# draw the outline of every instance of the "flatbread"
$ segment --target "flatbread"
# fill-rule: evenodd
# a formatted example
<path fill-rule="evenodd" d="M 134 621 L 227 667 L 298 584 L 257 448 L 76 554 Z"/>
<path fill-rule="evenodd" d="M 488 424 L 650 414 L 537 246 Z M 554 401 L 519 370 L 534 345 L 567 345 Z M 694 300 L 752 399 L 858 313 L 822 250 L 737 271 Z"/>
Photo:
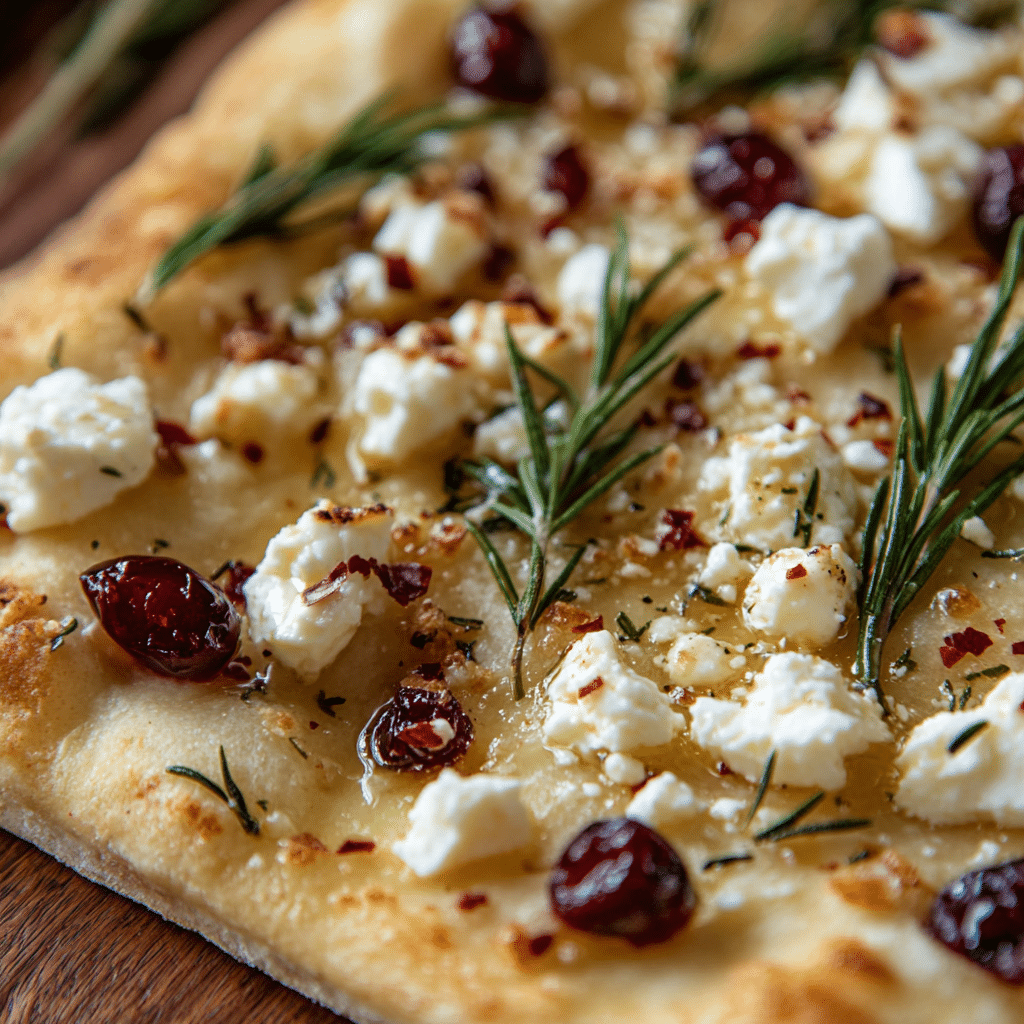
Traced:
<path fill-rule="evenodd" d="M 480 159 L 497 182 L 501 242 L 515 249 L 540 306 L 556 313 L 551 359 L 578 363 L 594 328 L 558 281 L 565 260 L 585 244 L 612 246 L 614 211 L 624 210 L 638 279 L 647 279 L 679 244 L 696 249 L 656 302 L 662 316 L 719 284 L 725 296 L 681 337 L 677 351 L 706 370 L 692 389 L 708 428 L 677 430 L 661 411 L 682 393 L 662 379 L 646 395 L 664 451 L 566 535 L 600 540 L 570 582 L 576 594 L 543 622 L 526 658 L 527 699 L 511 699 L 508 663 L 514 632 L 496 583 L 457 514 L 444 512 L 443 463 L 473 450 L 469 432 L 451 428 L 392 462 L 363 450 L 350 392 L 361 351 L 338 342 L 347 321 L 302 345 L 323 351 L 313 405 L 333 419 L 325 440 L 264 425 L 258 461 L 226 438 L 179 451 L 186 473 L 155 469 L 111 504 L 70 523 L 0 537 L 0 823 L 96 881 L 137 900 L 360 1024 L 647 1021 L 652 1023 L 1017 1021 L 1024 1010 L 1021 993 L 941 946 L 920 925 L 935 892 L 967 869 L 1024 854 L 1024 835 L 994 811 L 969 824 L 937 826 L 894 805 L 896 753 L 912 728 L 945 706 L 942 680 L 1011 662 L 1010 642 L 1024 635 L 1024 609 L 1012 562 L 984 559 L 967 540 L 957 545 L 887 644 L 890 739 L 866 743 L 839 761 L 846 782 L 824 786 L 837 814 L 871 818 L 866 829 L 758 845 L 741 823 L 756 789 L 748 771 L 694 741 L 693 698 L 734 701 L 786 639 L 744 625 L 739 594 L 754 568 L 739 573 L 731 596 L 709 583 L 694 599 L 709 547 L 659 543 L 662 510 L 689 509 L 704 540 L 740 543 L 704 470 L 737 439 L 805 415 L 834 434 L 856 414 L 861 391 L 897 407 L 896 383 L 874 351 L 899 321 L 919 380 L 973 338 L 993 298 L 989 273 L 962 214 L 936 244 L 893 233 L 894 265 L 921 269 L 924 280 L 854 316 L 842 342 L 818 354 L 752 277 L 742 249 L 721 242 L 722 218 L 698 201 L 688 175 L 701 130 L 669 125 L 658 108 L 682 12 L 678 4 L 563 2 L 529 10 L 551 49 L 557 85 L 538 116 L 463 136 L 442 153 L 454 166 Z M 199 215 L 225 200 L 265 141 L 285 163 L 316 147 L 365 102 L 399 85 L 403 102 L 427 102 L 449 88 L 447 40 L 460 0 L 310 0 L 282 11 L 229 60 L 188 117 L 164 130 L 136 163 L 32 261 L 4 280 L 0 300 L 4 395 L 61 367 L 78 367 L 105 381 L 134 374 L 146 381 L 158 419 L 182 422 L 224 369 L 220 337 L 246 316 L 246 294 L 270 311 L 293 302 L 310 276 L 337 263 L 339 246 L 363 252 L 389 206 L 409 201 L 400 184 L 380 189 L 359 222 L 293 242 L 258 242 L 215 252 L 177 279 L 145 311 L 147 331 L 123 312 L 154 262 Z M 245 685 L 182 682 L 156 675 L 109 643 L 83 596 L 77 576 L 96 562 L 128 554 L 163 554 L 210 576 L 230 558 L 256 566 L 271 539 L 322 498 L 341 508 L 386 505 L 395 513 L 390 558 L 431 567 L 428 597 L 406 606 L 375 596 L 341 655 L 304 679 L 243 630 L 241 653 L 270 675 L 265 694 Z M 414 667 L 439 661 L 476 734 L 458 772 L 519 779 L 531 836 L 513 849 L 419 878 L 392 849 L 410 830 L 409 810 L 437 773 L 366 771 L 358 735 Z M 685 862 L 699 902 L 692 922 L 667 942 L 641 947 L 564 927 L 550 910 L 547 879 L 568 841 L 593 820 L 623 815 L 634 797 L 625 752 L 649 778 L 671 771 L 692 789 L 693 807 L 658 828 Z M 649 630 L 634 643 L 609 630 L 619 661 L 673 694 L 674 737 L 621 752 L 543 740 L 560 660 L 599 616 L 610 627 L 621 611 Z M 804 130 L 836 104 L 837 91 L 819 85 L 768 98 L 754 112 L 813 176 L 816 206 L 835 216 L 859 213 L 857 128 L 820 143 Z M 539 228 L 552 214 L 537 185 L 543 155 L 572 140 L 583 146 L 594 174 L 588 204 L 545 237 Z M 851 469 L 835 454 L 840 509 L 827 520 L 853 554 L 878 472 Z M 251 836 L 223 801 L 167 767 L 184 765 L 220 781 L 219 747 L 262 830 Z M 496 300 L 501 286 L 468 276 L 449 305 L 415 296 L 401 319 L 450 316 L 464 299 Z M 937 654 L 945 635 L 972 627 L 995 637 L 993 649 L 947 670 Z M 1022 544 L 1018 498 L 1009 492 L 985 517 L 999 549 Z M 797 782 L 768 790 L 757 826 L 780 818 L 817 788 Z M 672 669 L 679 634 L 702 635 L 727 650 Z M 846 440 L 892 442 L 895 424 L 879 416 L 847 426 Z M 1019 73 L 1019 37 L 1007 28 L 1007 52 L 976 91 Z M 852 630 L 809 651 L 851 673 Z M 1021 137 L 1019 101 L 980 141 L 991 146 Z M 967 713 L 999 682 L 998 673 L 975 678 Z M 508 533 L 495 536 L 516 569 L 527 549 Z M 490 385 L 476 421 L 492 414 L 509 386 Z M 418 186 L 427 199 L 451 179 L 427 170 Z M 754 859 L 705 869 L 704 863 L 735 852 Z M 375 844 L 372 852 L 335 853 L 349 841 Z M 81 625 L 53 646 L 71 616 Z"/>

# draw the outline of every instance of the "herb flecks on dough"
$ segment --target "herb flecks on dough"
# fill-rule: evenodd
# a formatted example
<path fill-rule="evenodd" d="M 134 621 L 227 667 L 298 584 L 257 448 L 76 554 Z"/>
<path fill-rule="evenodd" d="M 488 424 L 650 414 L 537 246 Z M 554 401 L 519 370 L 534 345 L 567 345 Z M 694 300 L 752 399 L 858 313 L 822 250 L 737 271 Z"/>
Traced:
<path fill-rule="evenodd" d="M 475 127 L 504 115 L 494 110 L 468 116 L 452 115 L 442 103 L 391 114 L 391 98 L 381 97 L 363 108 L 324 146 L 288 167 L 278 167 L 272 149 L 263 145 L 235 192 L 220 209 L 203 216 L 163 255 L 140 288 L 135 302 L 143 306 L 188 266 L 217 247 L 259 237 L 286 238 L 333 223 L 351 211 L 352 195 L 347 196 L 341 212 L 320 213 L 300 221 L 293 215 L 305 205 L 357 183 L 366 188 L 388 173 L 407 174 L 428 158 L 420 142 L 427 133 L 459 131 Z"/>
<path fill-rule="evenodd" d="M 219 755 L 224 788 L 223 788 L 195 769 L 180 765 L 170 766 L 165 770 L 169 773 L 187 778 L 201 785 L 223 801 L 236 816 L 245 832 L 256 837 L 261 833 L 259 823 L 249 812 L 243 795 L 231 775 L 223 746 L 220 746 Z"/>
<path fill-rule="evenodd" d="M 554 538 L 615 484 L 661 450 L 657 447 L 622 458 L 641 425 L 612 426 L 617 416 L 653 380 L 676 359 L 664 352 L 674 337 L 721 294 L 717 291 L 709 292 L 662 323 L 627 356 L 624 344 L 634 336 L 637 315 L 657 288 L 687 254 L 684 250 L 673 256 L 636 296 L 631 295 L 628 238 L 620 225 L 618 241 L 609 261 L 596 330 L 594 358 L 587 392 L 579 396 L 566 381 L 522 353 L 506 326 L 506 342 L 517 403 L 523 418 L 530 452 L 511 472 L 490 459 L 464 463 L 465 472 L 486 489 L 486 507 L 531 539 L 530 566 L 524 587 L 519 591 L 507 566 L 486 532 L 470 520 L 466 524 L 481 548 L 511 613 L 518 634 L 511 657 L 513 696 L 518 700 L 524 696 L 522 662 L 526 639 L 546 609 L 556 600 L 586 551 L 586 544 L 578 546 L 556 578 L 548 583 L 549 547 Z M 544 398 L 529 381 L 528 372 L 538 377 Z"/>
<path fill-rule="evenodd" d="M 967 501 L 963 501 L 962 483 L 1024 420 L 1024 326 L 1020 326 L 1002 348 L 996 348 L 1019 277 L 1024 256 L 1024 222 L 1023 218 L 1014 225 L 995 305 L 972 347 L 963 375 L 948 396 L 944 366 L 936 371 L 926 414 L 921 416 L 898 332 L 893 346 L 903 419 L 896 444 L 894 471 L 878 487 L 864 528 L 859 601 L 861 611 L 855 672 L 860 689 L 872 689 L 887 714 L 880 682 L 883 645 L 895 624 L 931 576 L 970 518 L 981 515 L 1024 470 L 1024 456 L 1016 458 Z"/>

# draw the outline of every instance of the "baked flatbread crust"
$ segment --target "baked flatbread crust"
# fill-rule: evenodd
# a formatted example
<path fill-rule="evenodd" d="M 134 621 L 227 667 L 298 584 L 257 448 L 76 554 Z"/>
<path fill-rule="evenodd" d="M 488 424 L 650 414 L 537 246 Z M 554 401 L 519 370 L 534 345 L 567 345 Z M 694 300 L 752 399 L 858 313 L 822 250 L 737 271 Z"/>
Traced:
<path fill-rule="evenodd" d="M 396 1024 L 643 1021 L 705 1024 L 1014 1021 L 1024 1014 L 1024 997 L 933 942 L 918 925 L 932 891 L 966 868 L 979 842 L 1004 833 L 988 828 L 937 831 L 938 859 L 914 856 L 931 827 L 907 822 L 874 793 L 891 765 L 891 750 L 851 758 L 852 798 L 876 815 L 868 844 L 896 851 L 845 867 L 858 840 L 829 837 L 757 861 L 734 891 L 724 872 L 703 873 L 681 830 L 673 834 L 702 900 L 695 922 L 666 944 L 640 949 L 559 928 L 546 904 L 547 872 L 568 838 L 591 819 L 624 810 L 628 786 L 580 802 L 561 798 L 566 777 L 578 786 L 587 769 L 554 766 L 534 734 L 544 711 L 539 695 L 513 706 L 500 679 L 512 631 L 482 560 L 469 542 L 449 550 L 424 526 L 411 534 L 417 560 L 433 565 L 432 602 L 449 613 L 481 617 L 489 625 L 476 650 L 483 676 L 461 693 L 478 735 L 463 772 L 512 768 L 525 783 L 538 828 L 533 846 L 432 878 L 418 880 L 390 851 L 423 778 L 374 774 L 364 803 L 354 737 L 401 677 L 412 615 L 395 606 L 364 622 L 357 638 L 311 688 L 283 671 L 267 696 L 241 701 L 237 690 L 156 679 L 116 651 L 93 625 L 50 650 L 65 615 L 92 622 L 76 576 L 94 561 L 168 541 L 167 553 L 207 574 L 228 557 L 258 563 L 268 539 L 311 503 L 310 465 L 291 469 L 288 454 L 259 472 L 227 454 L 176 478 L 156 476 L 78 524 L 0 538 L 0 824 L 100 883 L 143 903 L 354 1021 Z M 279 14 L 228 61 L 188 117 L 162 131 L 133 166 L 26 266 L 6 278 L 0 291 L 0 341 L 4 393 L 44 375 L 56 335 L 63 334 L 62 361 L 108 379 L 134 373 L 146 379 L 161 417 L 182 418 L 218 363 L 218 321 L 203 310 L 236 311 L 246 290 L 285 297 L 305 275 L 331 262 L 334 239 L 216 252 L 169 288 L 147 313 L 167 345 L 135 328 L 121 310 L 155 260 L 199 214 L 223 202 L 264 140 L 286 161 L 314 148 L 363 103 L 398 84 L 411 102 L 438 96 L 447 85 L 446 37 L 459 0 L 307 0 Z M 619 5 L 568 2 L 536 10 L 566 74 L 581 36 L 616 33 Z M 261 838 L 246 836 L 225 806 L 165 767 L 186 763 L 215 778 L 220 744 L 249 803 L 265 798 L 270 808 Z M 893 389 L 868 353 L 838 355 L 822 375 L 856 380 L 891 398 Z M 416 488 L 434 487 L 410 472 L 383 497 L 408 521 L 429 503 Z M 329 495 L 340 504 L 368 504 L 374 486 L 346 478 Z M 946 313 L 912 311 L 922 352 Z M 335 722 L 316 713 L 315 689 L 347 696 Z M 349 837 L 375 840 L 374 854 L 340 856 L 330 853 Z M 648 762 L 667 769 L 696 749 L 682 741 Z M 933 363 L 970 334 L 970 316 L 944 336 Z M 976 569 L 962 553 L 941 584 L 954 587 Z M 588 606 L 610 619 L 633 584 Z M 465 891 L 487 891 L 488 904 L 468 913 L 456 905 Z M 956 239 L 933 264 L 948 271 L 966 243 Z M 914 641 L 924 645 L 944 627 L 921 618 Z M 531 956 L 529 938 L 554 933 L 550 950 Z M 1024 849 L 1024 838 L 1013 832 L 999 859 Z M 561 642 L 546 639 L 543 656 L 553 660 Z M 735 780 L 727 792 L 748 795 L 753 787 Z"/>

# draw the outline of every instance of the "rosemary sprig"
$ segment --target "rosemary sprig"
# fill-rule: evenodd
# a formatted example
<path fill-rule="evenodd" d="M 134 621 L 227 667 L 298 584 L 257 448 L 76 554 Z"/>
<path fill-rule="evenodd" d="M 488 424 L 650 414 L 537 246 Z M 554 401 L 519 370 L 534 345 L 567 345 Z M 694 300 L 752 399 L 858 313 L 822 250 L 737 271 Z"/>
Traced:
<path fill-rule="evenodd" d="M 748 826 L 753 819 L 763 800 L 770 785 L 778 752 L 773 749 L 766 761 L 755 795 L 744 821 L 744 827 Z"/>
<path fill-rule="evenodd" d="M 873 689 L 885 715 L 887 711 L 880 683 L 883 644 L 901 615 L 929 579 L 969 519 L 982 514 L 1024 470 L 1024 456 L 1015 459 L 967 501 L 962 501 L 962 481 L 1024 421 L 1024 327 L 1020 327 L 997 354 L 999 338 L 1021 271 L 1024 254 L 1024 221 L 1021 217 L 1013 227 L 996 303 L 975 342 L 960 380 L 948 397 L 944 366 L 936 371 L 926 414 L 921 416 L 898 332 L 893 346 L 903 419 L 897 440 L 893 473 L 879 484 L 864 527 L 859 600 L 861 613 L 855 671 L 860 689 Z"/>
<path fill-rule="evenodd" d="M 677 252 L 635 296 L 631 294 L 627 235 L 620 224 L 617 243 L 609 261 L 596 331 L 594 356 L 587 393 L 578 396 L 568 382 L 523 354 L 506 326 L 506 341 L 513 385 L 531 452 L 511 472 L 492 460 L 464 463 L 465 472 L 486 490 L 485 506 L 531 539 L 531 553 L 527 580 L 521 592 L 493 542 L 471 519 L 466 524 L 479 545 L 506 602 L 517 631 L 511 662 L 515 700 L 524 697 L 522 662 L 526 639 L 546 609 L 555 601 L 584 554 L 585 545 L 578 547 L 552 582 L 547 582 L 548 550 L 553 539 L 612 486 L 661 450 L 657 447 L 621 459 L 638 431 L 639 423 L 613 429 L 613 421 L 637 394 L 670 365 L 674 356 L 665 352 L 674 337 L 721 294 L 713 290 L 668 318 L 626 355 L 625 344 L 633 335 L 638 313 L 672 270 L 688 253 Z M 557 401 L 541 402 L 527 375 L 533 373 Z"/>
<path fill-rule="evenodd" d="M 988 727 L 989 723 L 987 720 L 979 720 L 968 726 L 949 743 L 947 749 L 947 753 L 954 754 L 967 744 L 979 733 Z"/>
<path fill-rule="evenodd" d="M 180 765 L 169 766 L 166 771 L 171 774 L 187 778 L 201 785 L 223 801 L 236 816 L 245 832 L 255 836 L 260 834 L 260 827 L 258 821 L 249 812 L 242 794 L 230 773 L 224 749 L 221 744 L 219 753 L 222 776 L 224 784 L 223 788 L 195 769 Z"/>
<path fill-rule="evenodd" d="M 670 86 L 670 108 L 677 117 L 723 94 L 744 94 L 771 90 L 786 84 L 818 78 L 838 78 L 846 75 L 862 52 L 874 41 L 874 26 L 879 15 L 892 8 L 926 8 L 948 11 L 976 24 L 995 25 L 1013 16 L 1015 4 L 988 5 L 974 17 L 956 0 L 831 0 L 819 5 L 813 15 L 797 24 L 784 25 L 764 35 L 724 67 L 712 68 L 705 65 L 700 54 L 714 34 L 720 0 L 704 0 L 692 6 L 677 59 L 675 75 Z"/>
<path fill-rule="evenodd" d="M 186 268 L 214 248 L 258 237 L 281 238 L 314 229 L 340 217 L 343 213 L 321 214 L 298 223 L 292 218 L 296 211 L 310 202 L 359 181 L 365 188 L 388 173 L 408 173 L 427 158 L 420 141 L 430 132 L 466 130 L 508 114 L 494 110 L 468 116 L 451 115 L 442 103 L 398 113 L 390 112 L 393 100 L 385 95 L 364 107 L 324 146 L 288 167 L 279 167 L 270 146 L 262 147 L 235 192 L 220 209 L 203 216 L 163 255 L 141 287 L 135 301 L 142 306 Z"/>

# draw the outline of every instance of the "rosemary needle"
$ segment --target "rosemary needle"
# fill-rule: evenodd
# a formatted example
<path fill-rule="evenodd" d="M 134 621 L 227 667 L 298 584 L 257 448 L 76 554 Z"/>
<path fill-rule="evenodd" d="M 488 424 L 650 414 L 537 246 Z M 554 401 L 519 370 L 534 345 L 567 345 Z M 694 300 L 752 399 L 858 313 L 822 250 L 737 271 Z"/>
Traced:
<path fill-rule="evenodd" d="M 506 341 L 514 391 L 531 453 L 511 471 L 490 459 L 464 463 L 464 471 L 483 488 L 482 505 L 531 539 L 531 551 L 527 579 L 521 591 L 490 537 L 471 520 L 467 521 L 505 600 L 517 630 L 511 660 L 513 696 L 518 700 L 524 696 L 522 662 L 526 639 L 546 609 L 557 599 L 587 548 L 579 545 L 553 581 L 548 580 L 548 547 L 555 537 L 616 483 L 661 450 L 650 449 L 622 458 L 640 428 L 637 421 L 624 427 L 612 427 L 617 415 L 674 360 L 665 350 L 678 333 L 721 294 L 713 290 L 666 319 L 627 356 L 624 347 L 633 335 L 637 314 L 675 266 L 688 254 L 684 251 L 675 254 L 634 297 L 631 293 L 627 235 L 620 223 L 617 243 L 610 257 L 596 329 L 595 350 L 587 393 L 578 396 L 568 382 L 523 354 L 506 326 Z M 532 372 L 549 392 L 552 388 L 566 410 L 563 418 L 549 416 L 528 377 Z"/>

